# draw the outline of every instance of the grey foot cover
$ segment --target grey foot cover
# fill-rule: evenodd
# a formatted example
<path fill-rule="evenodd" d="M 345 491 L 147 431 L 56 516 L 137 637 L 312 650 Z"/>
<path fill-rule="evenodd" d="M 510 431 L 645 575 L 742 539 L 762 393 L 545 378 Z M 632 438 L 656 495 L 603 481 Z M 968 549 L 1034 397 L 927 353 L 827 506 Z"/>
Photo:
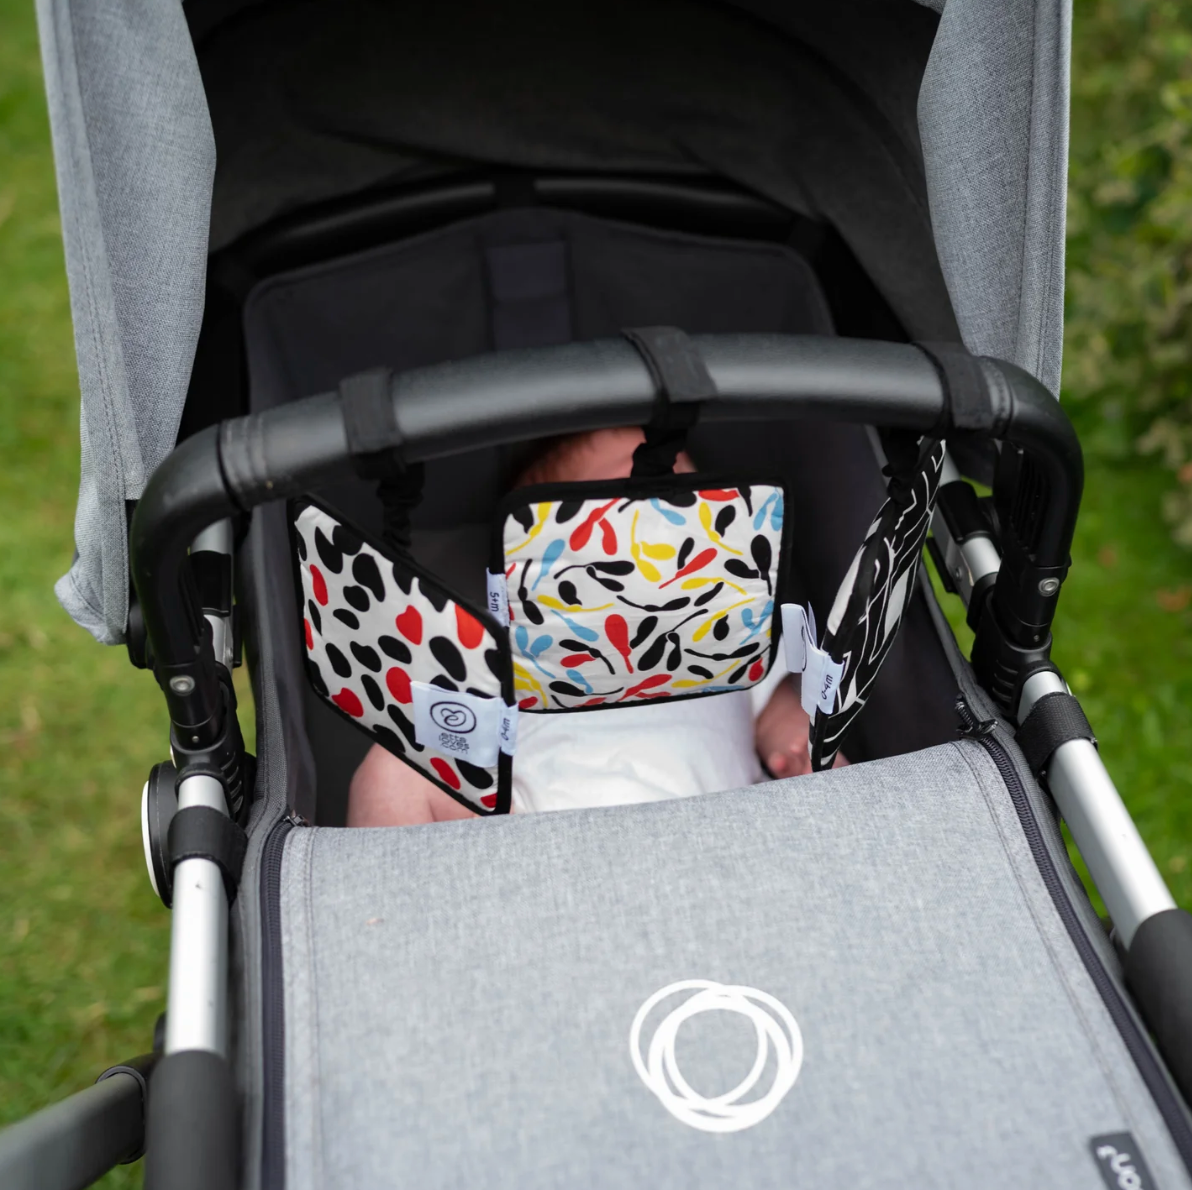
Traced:
<path fill-rule="evenodd" d="M 296 829 L 289 836 L 281 883 L 285 955 L 287 1187 L 666 1187 L 1102 1187 L 1089 1139 L 1130 1132 L 1160 1187 L 1189 1185 L 1173 1146 L 1048 898 L 1001 780 L 981 746 L 966 742 L 820 775 L 670 803 L 391 830 Z M 794 1017 L 805 1051 L 795 1082 L 766 1117 L 728 1134 L 708 1133 L 672 1115 L 638 1076 L 629 1052 L 630 1024 L 648 996 L 680 979 L 744 985 L 774 997 Z M 745 1078 L 759 1049 L 753 1022 L 713 1010 L 681 1023 L 673 1048 L 676 1068 L 698 1094 L 717 1096 Z M 673 995 L 647 1018 L 640 1045 L 645 1056 L 666 1015 L 693 993 Z M 751 1101 L 785 1073 L 770 1054 Z"/>

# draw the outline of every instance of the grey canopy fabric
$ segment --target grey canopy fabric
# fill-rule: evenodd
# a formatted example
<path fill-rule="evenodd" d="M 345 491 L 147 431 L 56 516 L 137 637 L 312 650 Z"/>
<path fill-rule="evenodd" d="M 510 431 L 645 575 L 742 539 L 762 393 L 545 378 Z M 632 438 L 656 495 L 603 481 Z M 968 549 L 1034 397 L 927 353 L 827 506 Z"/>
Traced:
<path fill-rule="evenodd" d="M 252 20 L 320 5 L 268 5 L 246 0 L 190 0 L 187 6 L 138 0 L 37 0 L 82 395 L 82 462 L 75 563 L 55 589 L 68 613 L 104 643 L 122 640 L 128 601 L 126 509 L 175 442 L 202 316 L 207 250 L 282 211 L 295 192 L 248 212 L 220 198 L 212 123 L 249 126 L 281 91 L 250 92 L 239 109 L 204 85 L 203 23 L 235 9 L 253 8 Z M 880 253 L 886 192 L 864 192 L 865 171 L 833 190 L 782 161 L 802 153 L 801 141 L 771 136 L 756 151 L 778 167 L 754 176 L 752 164 L 729 160 L 740 138 L 719 139 L 720 157 L 707 151 L 702 162 L 790 207 L 836 223 L 912 334 L 941 338 L 956 324 L 970 349 L 1016 361 L 1057 390 L 1061 347 L 1070 0 L 947 0 L 919 86 L 917 60 L 890 51 L 927 29 L 925 8 L 866 0 L 814 7 L 750 0 L 736 21 L 773 22 L 800 48 L 790 94 L 815 95 L 809 80 L 826 68 L 867 117 L 819 132 L 817 154 L 843 138 L 874 136 L 873 125 L 914 168 L 908 176 L 905 225 L 886 229 L 902 255 Z M 344 194 L 394 173 L 394 157 L 364 125 L 325 131 L 329 113 L 321 107 L 312 117 L 325 134 L 299 146 L 298 160 L 317 170 L 316 147 L 324 154 L 324 175 Z M 248 162 L 273 184 L 290 165 L 280 138 L 221 161 L 221 178 Z M 691 6 L 702 20 L 731 24 L 730 9 L 711 3 Z M 265 68 L 249 54 L 224 64 L 243 79 Z M 410 168 L 430 170 L 445 147 L 436 142 Z M 628 46 L 642 25 L 632 20 L 614 22 Z M 776 57 L 765 53 L 766 86 L 776 86 Z M 823 157 L 822 174 L 849 155 Z"/>

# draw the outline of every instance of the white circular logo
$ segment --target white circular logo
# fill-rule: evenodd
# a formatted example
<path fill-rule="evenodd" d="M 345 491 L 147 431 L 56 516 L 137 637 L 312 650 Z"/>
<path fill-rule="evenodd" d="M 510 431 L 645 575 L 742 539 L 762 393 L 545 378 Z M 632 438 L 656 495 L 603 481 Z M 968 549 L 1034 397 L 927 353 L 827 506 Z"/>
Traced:
<path fill-rule="evenodd" d="M 790 1011 L 774 997 L 757 989 L 702 980 L 686 980 L 670 984 L 650 996 L 639 1009 L 631 1027 L 629 1043 L 633 1064 L 642 1081 L 676 1119 L 702 1131 L 721 1133 L 739 1131 L 759 1123 L 770 1114 L 795 1083 L 803 1061 L 803 1039 L 798 1025 Z M 748 1018 L 755 1027 L 757 1051 L 751 1070 L 737 1086 L 717 1097 L 700 1096 L 684 1079 L 675 1060 L 675 1043 L 679 1027 L 690 1018 L 711 1011 L 731 1012 Z M 655 1029 L 644 1058 L 641 1047 L 641 1034 L 648 1014 L 664 1000 L 681 992 L 692 992 L 672 1009 Z M 758 1098 L 741 1102 L 756 1087 L 766 1067 L 772 1048 L 775 1071 L 770 1089 Z"/>
<path fill-rule="evenodd" d="M 476 716 L 467 706 L 457 702 L 441 701 L 434 703 L 430 711 L 432 720 L 440 727 L 458 734 L 467 734 L 474 730 L 476 723 Z"/>

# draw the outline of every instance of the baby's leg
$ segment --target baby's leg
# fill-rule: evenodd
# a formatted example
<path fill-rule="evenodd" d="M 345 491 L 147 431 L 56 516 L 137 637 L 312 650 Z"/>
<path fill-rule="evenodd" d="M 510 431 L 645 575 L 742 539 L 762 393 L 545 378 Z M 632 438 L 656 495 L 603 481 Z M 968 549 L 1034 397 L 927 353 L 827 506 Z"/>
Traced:
<path fill-rule="evenodd" d="M 355 773 L 350 784 L 347 823 L 349 827 L 401 826 L 475 817 L 474 812 L 461 805 L 421 774 L 378 745 L 374 744 Z"/>
<path fill-rule="evenodd" d="M 755 725 L 755 742 L 759 757 L 774 777 L 785 777 L 811 773 L 809 739 L 810 718 L 802 707 L 800 697 L 792 680 L 788 678 L 778 685 Z M 849 763 L 839 752 L 832 767 L 840 767 Z"/>

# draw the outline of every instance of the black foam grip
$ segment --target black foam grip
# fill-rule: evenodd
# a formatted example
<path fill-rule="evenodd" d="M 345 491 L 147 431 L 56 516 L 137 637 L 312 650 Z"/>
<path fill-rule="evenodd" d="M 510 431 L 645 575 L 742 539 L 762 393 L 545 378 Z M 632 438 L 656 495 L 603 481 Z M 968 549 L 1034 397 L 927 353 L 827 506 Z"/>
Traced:
<path fill-rule="evenodd" d="M 246 851 L 247 837 L 244 830 L 223 813 L 206 806 L 192 806 L 177 812 L 171 819 L 167 835 L 167 845 L 171 868 L 188 858 L 204 858 L 216 863 L 222 872 L 229 902 L 235 899 Z"/>
<path fill-rule="evenodd" d="M 343 379 L 339 387 L 348 450 L 357 473 L 364 479 L 385 479 L 399 474 L 403 468 L 398 452 L 402 439 L 396 420 L 391 390 L 391 373 L 386 369 L 375 369 Z"/>
<path fill-rule="evenodd" d="M 1147 918 L 1136 930 L 1126 957 L 1125 974 L 1127 984 L 1167 1066 L 1186 1100 L 1192 1102 L 1192 915 L 1182 909 L 1170 909 Z"/>
<path fill-rule="evenodd" d="M 1078 701 L 1071 695 L 1062 691 L 1055 691 L 1040 698 L 1035 704 L 1018 730 L 1016 739 L 1034 774 L 1038 776 L 1059 746 L 1074 739 L 1083 739 L 1096 743 L 1095 735 Z"/>
<path fill-rule="evenodd" d="M 994 425 L 994 413 L 987 382 L 978 360 L 958 343 L 935 343 L 917 342 L 916 345 L 934 362 L 946 389 L 952 428 L 963 431 L 988 431 Z"/>
<path fill-rule="evenodd" d="M 145 1187 L 149 1190 L 213 1190 L 238 1186 L 238 1136 L 236 1088 L 228 1061 L 210 1051 L 192 1050 L 169 1054 L 160 1060 L 150 1079 L 146 1139 Z"/>

